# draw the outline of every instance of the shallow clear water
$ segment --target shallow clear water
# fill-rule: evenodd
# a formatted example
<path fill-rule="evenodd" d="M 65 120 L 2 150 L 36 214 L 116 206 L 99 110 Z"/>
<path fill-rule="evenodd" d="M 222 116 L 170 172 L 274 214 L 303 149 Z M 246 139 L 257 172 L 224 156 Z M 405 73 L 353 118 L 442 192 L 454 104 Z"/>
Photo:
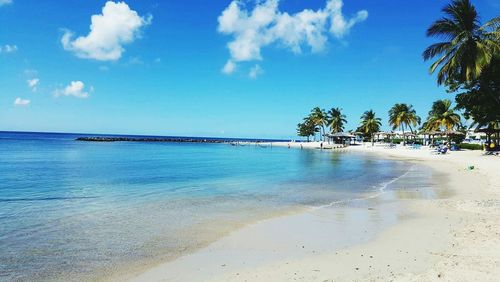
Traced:
<path fill-rule="evenodd" d="M 234 146 L 223 144 L 131 143 L 91 143 L 74 141 L 75 135 L 0 133 L 0 280 L 48 279 L 62 277 L 86 277 L 100 271 L 129 263 L 171 257 L 202 245 L 246 222 L 267 217 L 279 212 L 302 206 L 320 206 L 344 199 L 352 199 L 374 195 L 391 180 L 407 172 L 412 165 L 403 162 L 377 159 L 366 155 L 341 152 L 322 152 L 315 150 L 293 150 L 278 147 Z"/>

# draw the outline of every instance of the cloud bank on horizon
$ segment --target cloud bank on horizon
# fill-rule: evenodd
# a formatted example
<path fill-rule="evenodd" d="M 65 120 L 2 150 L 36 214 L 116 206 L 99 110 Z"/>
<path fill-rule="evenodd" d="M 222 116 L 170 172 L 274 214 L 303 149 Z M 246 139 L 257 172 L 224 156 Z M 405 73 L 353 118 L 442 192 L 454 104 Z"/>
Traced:
<path fill-rule="evenodd" d="M 61 39 L 61 42 L 65 50 L 73 52 L 77 57 L 102 61 L 114 61 L 119 60 L 125 50 L 123 46 L 131 43 L 140 36 L 141 29 L 151 24 L 152 19 L 151 15 L 143 17 L 133 10 L 124 2 L 119 2 L 107 1 L 102 9 L 102 13 L 91 16 L 90 32 L 85 36 L 81 36 L 73 40 L 74 33 L 67 29 Z"/>
<path fill-rule="evenodd" d="M 354 25 L 367 19 L 369 13 L 365 10 L 360 10 L 353 17 L 346 19 L 342 12 L 343 0 L 327 0 L 324 8 L 316 10 L 306 9 L 292 15 L 279 10 L 279 0 L 265 0 L 255 5 L 252 10 L 248 10 L 244 2 L 240 0 L 233 0 L 218 18 L 218 32 L 234 37 L 227 45 L 231 56 L 222 69 L 222 73 L 229 74 L 235 72 L 238 62 L 262 61 L 261 48 L 275 44 L 291 50 L 295 54 L 301 53 L 305 45 L 314 53 L 324 50 L 330 36 L 339 39 L 347 35 Z M 255 73 L 251 70 L 249 75 L 255 77 Z"/>

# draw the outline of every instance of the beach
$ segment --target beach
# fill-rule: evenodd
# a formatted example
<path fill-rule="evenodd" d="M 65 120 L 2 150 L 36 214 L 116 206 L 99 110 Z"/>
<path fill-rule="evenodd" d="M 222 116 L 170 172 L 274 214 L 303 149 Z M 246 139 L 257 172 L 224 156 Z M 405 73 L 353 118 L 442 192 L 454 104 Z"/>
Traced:
<path fill-rule="evenodd" d="M 267 0 L 185 1 L 91 1 L 47 3 L 43 1 L 0 0 L 1 35 L 0 40 L 0 281 L 222 282 L 271 281 L 500 281 L 500 5 L 495 1 L 454 0 L 432 1 L 350 1 L 340 0 L 294 1 Z"/>
<path fill-rule="evenodd" d="M 375 197 L 377 204 L 368 198 L 357 204 L 333 206 L 264 220 L 241 228 L 199 250 L 174 260 L 152 266 L 140 273 L 126 277 L 131 281 L 295 281 L 431 281 L 495 281 L 500 275 L 500 203 L 499 199 L 500 177 L 497 171 L 500 166 L 500 158 L 495 156 L 483 156 L 481 151 L 459 151 L 444 155 L 433 155 L 428 148 L 414 150 L 399 146 L 395 149 L 367 146 L 350 146 L 341 150 L 406 161 L 428 167 L 439 174 L 437 186 L 441 189 L 438 197 L 412 197 L 421 188 L 415 187 L 402 191 L 398 198 L 392 198 L 385 193 Z M 377 220 L 360 221 L 360 218 L 373 217 L 380 213 L 386 214 L 396 213 L 399 220 L 394 224 L 389 223 L 380 228 L 368 224 Z M 274 146 L 289 146 L 293 149 L 300 148 L 300 143 L 275 143 Z M 331 220 L 346 215 L 346 220 Z M 317 143 L 308 143 L 308 147 L 317 147 Z M 328 155 L 330 149 L 323 152 Z"/>

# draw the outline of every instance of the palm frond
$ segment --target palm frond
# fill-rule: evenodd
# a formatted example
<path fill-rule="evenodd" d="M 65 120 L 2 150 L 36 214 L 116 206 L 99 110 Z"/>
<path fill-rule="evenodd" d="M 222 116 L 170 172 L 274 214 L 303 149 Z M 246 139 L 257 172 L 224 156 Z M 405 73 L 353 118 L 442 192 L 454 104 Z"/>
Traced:
<path fill-rule="evenodd" d="M 427 29 L 426 34 L 429 37 L 435 36 L 438 37 L 445 39 L 450 40 L 455 37 L 460 30 L 457 26 L 456 23 L 451 20 L 446 18 L 443 18 L 436 21 Z"/>
<path fill-rule="evenodd" d="M 453 49 L 451 43 L 449 42 L 439 42 L 441 43 L 436 43 L 426 48 L 422 54 L 424 60 L 428 60 L 435 57 L 435 56 L 440 55 L 445 53 L 449 53 L 449 51 Z"/>

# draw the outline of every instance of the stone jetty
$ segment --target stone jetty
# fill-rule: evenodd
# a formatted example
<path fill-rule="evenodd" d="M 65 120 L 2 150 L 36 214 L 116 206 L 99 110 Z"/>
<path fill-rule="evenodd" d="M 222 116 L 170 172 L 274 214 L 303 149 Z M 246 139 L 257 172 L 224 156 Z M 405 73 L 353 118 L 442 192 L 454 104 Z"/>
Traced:
<path fill-rule="evenodd" d="M 160 137 L 117 137 L 95 136 L 89 137 L 80 137 L 76 138 L 77 141 L 96 142 L 165 142 L 188 143 L 226 143 L 231 142 L 231 140 L 217 139 L 190 138 L 186 137 L 168 137 L 164 138 Z"/>

